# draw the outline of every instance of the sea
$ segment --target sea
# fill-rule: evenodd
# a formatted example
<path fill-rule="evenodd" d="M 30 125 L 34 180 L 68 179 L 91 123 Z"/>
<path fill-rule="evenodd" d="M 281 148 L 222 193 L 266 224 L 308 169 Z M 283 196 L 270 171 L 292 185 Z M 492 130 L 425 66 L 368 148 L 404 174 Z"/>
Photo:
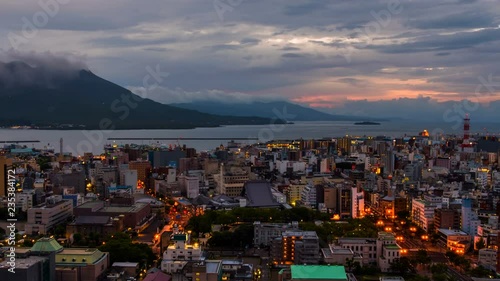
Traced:
<path fill-rule="evenodd" d="M 313 139 L 330 138 L 346 136 L 377 136 L 400 137 L 417 135 L 425 129 L 434 137 L 445 135 L 463 135 L 463 125 L 459 122 L 421 122 L 417 120 L 409 121 L 394 121 L 380 122 L 380 125 L 356 125 L 352 122 L 346 121 L 317 121 L 313 122 L 299 121 L 287 124 L 248 125 L 242 126 L 226 126 L 211 128 L 203 128 L 168 130 L 164 129 L 156 130 L 115 130 L 111 131 L 87 130 L 47 130 L 25 129 L 0 129 L 0 145 L 9 145 L 4 142 L 29 141 L 39 141 L 31 143 L 21 143 L 29 148 L 54 148 L 56 152 L 60 151 L 60 140 L 62 139 L 63 152 L 69 152 L 75 155 L 81 155 L 85 152 L 91 152 L 95 154 L 102 154 L 105 144 L 150 144 L 170 146 L 183 145 L 194 148 L 199 151 L 211 150 L 221 145 L 226 145 L 229 140 L 221 140 L 234 138 L 236 143 L 249 144 L 274 140 Z M 500 136 L 500 122 L 487 122 L 475 123 L 471 121 L 471 133 L 475 134 Z M 136 138 L 136 140 L 109 140 L 109 138 Z M 172 140 L 153 140 L 156 138 L 172 138 Z M 199 140 L 187 140 L 187 138 L 203 138 Z"/>

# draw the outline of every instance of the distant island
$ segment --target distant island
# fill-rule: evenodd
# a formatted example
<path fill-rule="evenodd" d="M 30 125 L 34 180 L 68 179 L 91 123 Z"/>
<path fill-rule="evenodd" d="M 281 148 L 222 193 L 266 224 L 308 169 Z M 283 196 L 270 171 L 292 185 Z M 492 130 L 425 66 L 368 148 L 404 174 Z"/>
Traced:
<path fill-rule="evenodd" d="M 359 122 L 353 123 L 356 125 L 379 125 L 382 123 L 367 121 L 362 121 L 364 122 Z"/>

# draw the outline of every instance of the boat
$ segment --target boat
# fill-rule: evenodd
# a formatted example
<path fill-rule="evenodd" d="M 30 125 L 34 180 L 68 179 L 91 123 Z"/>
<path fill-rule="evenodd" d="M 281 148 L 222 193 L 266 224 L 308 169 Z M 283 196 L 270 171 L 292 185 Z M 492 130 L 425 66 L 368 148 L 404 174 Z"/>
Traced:
<path fill-rule="evenodd" d="M 353 123 L 356 125 L 380 125 L 381 123 L 369 121 L 362 121 L 364 122 L 359 122 Z"/>

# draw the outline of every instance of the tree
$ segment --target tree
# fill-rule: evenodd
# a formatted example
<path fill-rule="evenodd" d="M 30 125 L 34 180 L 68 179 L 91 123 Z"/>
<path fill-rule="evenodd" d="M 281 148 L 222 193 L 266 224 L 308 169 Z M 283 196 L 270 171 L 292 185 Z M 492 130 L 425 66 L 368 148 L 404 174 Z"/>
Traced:
<path fill-rule="evenodd" d="M 425 265 L 430 263 L 430 259 L 428 255 L 426 250 L 422 249 L 421 249 L 416 253 L 415 260 L 415 261 L 419 264 Z"/>
<path fill-rule="evenodd" d="M 403 275 L 409 272 L 413 269 L 410 262 L 408 258 L 404 257 L 400 257 L 402 258 L 396 259 L 390 264 L 390 271 L 398 273 L 402 275 Z"/>
<path fill-rule="evenodd" d="M 73 233 L 73 243 L 76 245 L 81 245 L 81 244 L 83 240 L 83 235 L 79 233 L 75 233 L 74 235 Z"/>
<path fill-rule="evenodd" d="M 117 233 L 113 234 L 113 239 L 111 239 L 104 244 L 98 247 L 101 251 L 105 252 L 109 252 L 110 256 L 110 260 L 111 264 L 118 261 L 127 262 L 138 262 L 141 268 L 146 263 L 152 265 L 156 257 L 151 248 L 147 244 L 141 243 L 133 243 L 132 239 L 126 234 L 121 232 Z"/>
<path fill-rule="evenodd" d="M 476 249 L 479 250 L 480 250 L 486 247 L 486 245 L 484 239 L 481 237 L 475 244 Z"/>
<path fill-rule="evenodd" d="M 61 225 L 61 223 L 59 226 L 58 224 L 54 230 L 55 236 L 61 238 L 59 237 L 64 237 L 66 232 L 66 228 L 65 225 Z"/>

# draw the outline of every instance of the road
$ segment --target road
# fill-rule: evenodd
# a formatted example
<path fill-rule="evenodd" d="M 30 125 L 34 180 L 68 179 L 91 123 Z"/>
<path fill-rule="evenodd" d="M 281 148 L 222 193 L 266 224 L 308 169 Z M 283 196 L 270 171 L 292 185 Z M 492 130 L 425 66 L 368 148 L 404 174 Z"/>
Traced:
<path fill-rule="evenodd" d="M 473 281 L 473 279 L 463 274 L 462 274 L 452 267 L 448 267 L 447 269 L 447 273 L 454 279 L 460 281 Z"/>

